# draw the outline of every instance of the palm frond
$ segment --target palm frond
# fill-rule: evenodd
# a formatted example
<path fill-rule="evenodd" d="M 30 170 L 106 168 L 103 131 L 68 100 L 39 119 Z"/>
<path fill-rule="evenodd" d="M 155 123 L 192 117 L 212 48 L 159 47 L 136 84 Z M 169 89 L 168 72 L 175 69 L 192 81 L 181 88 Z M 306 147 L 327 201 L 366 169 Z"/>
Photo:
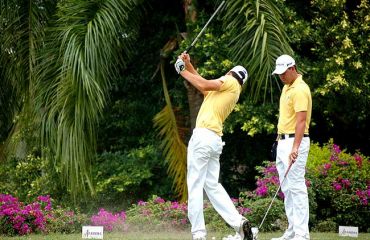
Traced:
<path fill-rule="evenodd" d="M 159 131 L 159 135 L 162 139 L 161 146 L 163 150 L 164 155 L 169 165 L 168 170 L 169 175 L 174 178 L 175 191 L 180 195 L 180 201 L 186 201 L 187 197 L 186 176 L 187 167 L 186 160 L 186 153 L 187 149 L 180 136 L 175 114 L 173 110 L 167 87 L 166 82 L 163 63 L 161 63 L 161 72 L 163 88 L 165 97 L 166 105 L 153 119 L 155 128 Z"/>
<path fill-rule="evenodd" d="M 258 0 L 254 1 L 246 0 L 234 0 L 228 2 L 227 11 L 224 18 L 226 29 L 230 29 L 233 38 L 230 44 L 230 51 L 235 61 L 239 62 L 247 67 L 250 77 L 250 79 L 247 84 L 250 99 L 255 102 L 262 96 L 265 103 L 267 91 L 272 94 L 273 79 L 271 75 L 274 67 L 276 58 L 283 53 L 290 54 L 293 52 L 289 44 L 287 35 L 284 30 L 284 26 L 282 22 L 281 13 L 272 0 Z M 260 91 L 264 91 L 263 95 Z"/>
<path fill-rule="evenodd" d="M 51 0 L 37 1 L 32 1 L 0 0 L 0 67 L 0 74 L 2 81 L 0 88 L 0 103 L 2 111 L 0 115 L 1 129 L 1 140 L 4 140 L 4 146 L 1 158 L 7 153 L 14 151 L 10 146 L 16 147 L 16 144 L 8 144 L 14 135 L 18 133 L 17 129 L 24 128 L 34 121 L 33 103 L 34 95 L 34 84 L 36 60 L 37 51 L 41 48 L 45 27 L 51 14 L 48 10 L 53 8 L 56 2 Z"/>
<path fill-rule="evenodd" d="M 116 63 L 125 64 L 121 59 L 127 60 L 133 48 L 135 16 L 130 14 L 135 6 L 136 1 L 121 1 L 117 0 L 99 1 L 60 1 L 57 12 L 57 19 L 50 29 L 45 49 L 40 56 L 42 62 L 38 71 L 37 87 L 39 90 L 36 98 L 37 106 L 42 112 L 42 144 L 50 147 L 57 161 L 61 163 L 61 170 L 63 174 L 63 181 L 75 198 L 78 193 L 85 192 L 87 185 L 92 193 L 94 191 L 90 178 L 90 161 L 95 157 L 96 141 L 96 129 L 104 107 L 108 99 L 107 95 L 112 79 L 117 73 Z"/>

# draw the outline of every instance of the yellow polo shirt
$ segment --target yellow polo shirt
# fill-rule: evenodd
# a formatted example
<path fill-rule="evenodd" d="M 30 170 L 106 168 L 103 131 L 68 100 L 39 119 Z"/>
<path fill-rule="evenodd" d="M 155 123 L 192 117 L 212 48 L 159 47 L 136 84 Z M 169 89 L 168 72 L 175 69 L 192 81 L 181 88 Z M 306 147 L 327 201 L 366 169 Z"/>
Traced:
<path fill-rule="evenodd" d="M 308 85 L 304 82 L 301 75 L 290 85 L 284 85 L 280 99 L 279 117 L 278 126 L 278 134 L 288 134 L 295 133 L 296 121 L 296 113 L 299 112 L 306 111 L 307 113 L 305 132 L 307 135 L 309 132 L 309 126 L 311 118 L 312 106 L 312 101 L 310 89 Z"/>
<path fill-rule="evenodd" d="M 204 100 L 199 111 L 196 122 L 196 128 L 206 128 L 213 131 L 220 136 L 222 136 L 223 123 L 230 113 L 231 113 L 237 102 L 241 91 L 241 86 L 235 78 L 230 75 L 226 75 L 218 79 L 223 82 L 221 86 L 219 91 L 209 91 Z"/>

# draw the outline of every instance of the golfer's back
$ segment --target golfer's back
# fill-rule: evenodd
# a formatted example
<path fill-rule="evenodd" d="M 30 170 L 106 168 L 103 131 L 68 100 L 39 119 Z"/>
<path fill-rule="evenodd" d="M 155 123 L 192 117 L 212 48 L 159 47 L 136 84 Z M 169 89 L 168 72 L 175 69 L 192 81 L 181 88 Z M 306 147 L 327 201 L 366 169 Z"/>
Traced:
<path fill-rule="evenodd" d="M 233 110 L 239 98 L 241 90 L 241 86 L 235 78 L 230 75 L 227 75 L 220 78 L 223 83 L 221 86 L 219 91 L 210 91 L 206 96 L 199 111 L 196 123 L 196 128 L 206 128 L 215 132 L 220 136 L 222 136 L 223 124 L 225 120 Z"/>

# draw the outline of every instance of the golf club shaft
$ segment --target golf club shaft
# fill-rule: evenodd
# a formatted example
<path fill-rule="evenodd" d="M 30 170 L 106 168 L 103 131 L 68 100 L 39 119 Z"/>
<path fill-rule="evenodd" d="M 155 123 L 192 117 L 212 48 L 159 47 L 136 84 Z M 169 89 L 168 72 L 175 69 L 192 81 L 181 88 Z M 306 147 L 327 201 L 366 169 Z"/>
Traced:
<path fill-rule="evenodd" d="M 221 8 L 225 2 L 226 1 L 223 1 L 216 10 L 210 18 L 202 29 L 198 34 L 191 44 L 185 51 L 185 53 L 189 52 L 190 50 L 194 45 L 197 41 L 198 39 L 202 34 L 208 25 L 217 13 Z"/>
<path fill-rule="evenodd" d="M 291 167 L 293 163 L 294 162 L 291 162 L 286 172 L 282 181 L 279 185 L 279 186 L 271 202 L 263 218 L 260 225 L 259 225 L 258 229 L 260 229 L 263 224 L 266 217 L 272 205 L 272 204 L 278 193 L 281 188 L 281 187 L 284 182 Z"/>

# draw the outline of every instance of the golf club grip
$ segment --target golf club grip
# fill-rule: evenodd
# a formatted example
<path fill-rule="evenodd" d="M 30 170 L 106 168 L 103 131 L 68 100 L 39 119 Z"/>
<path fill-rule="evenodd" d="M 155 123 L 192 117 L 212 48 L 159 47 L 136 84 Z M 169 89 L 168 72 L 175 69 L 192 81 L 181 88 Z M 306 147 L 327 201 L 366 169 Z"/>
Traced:
<path fill-rule="evenodd" d="M 285 179 L 289 171 L 292 166 L 293 162 L 290 162 L 290 163 L 286 172 L 284 176 L 284 180 Z"/>

